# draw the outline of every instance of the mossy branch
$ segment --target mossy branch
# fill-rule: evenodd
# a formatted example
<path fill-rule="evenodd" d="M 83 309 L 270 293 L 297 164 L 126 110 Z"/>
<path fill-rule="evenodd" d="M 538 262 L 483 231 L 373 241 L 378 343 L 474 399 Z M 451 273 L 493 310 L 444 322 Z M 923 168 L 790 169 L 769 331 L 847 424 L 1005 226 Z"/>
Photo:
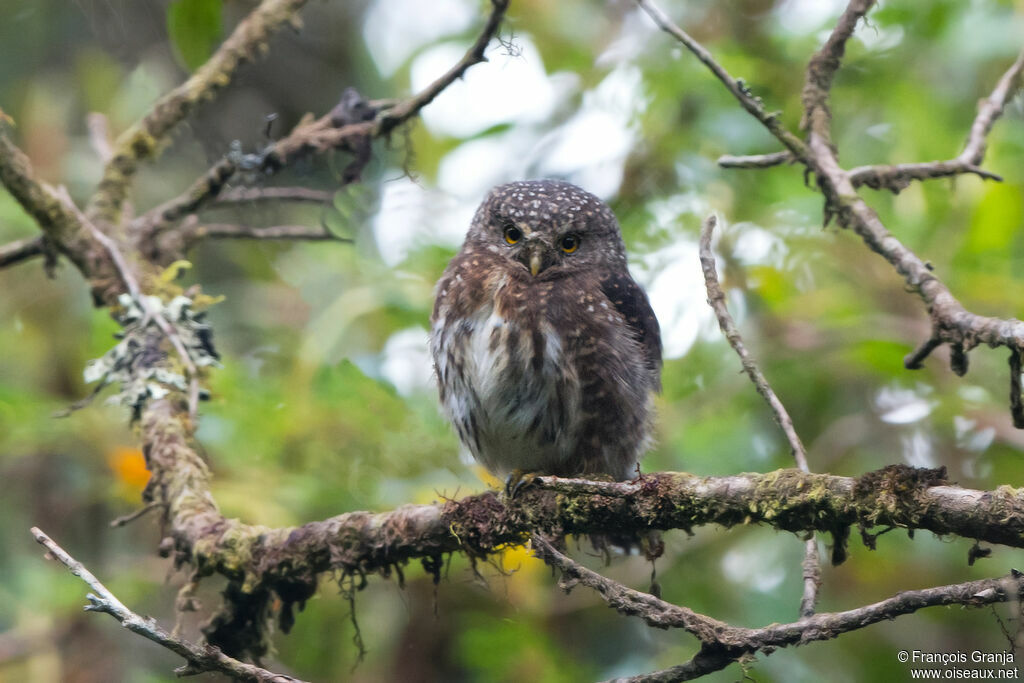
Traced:
<path fill-rule="evenodd" d="M 944 469 L 920 469 L 895 465 L 854 478 L 789 469 L 715 477 L 676 472 L 649 473 L 632 482 L 606 482 L 541 476 L 511 501 L 492 492 L 426 505 L 406 505 L 388 512 L 351 512 L 297 527 L 272 529 L 223 518 L 208 492 L 209 471 L 191 445 L 191 428 L 183 402 L 154 401 L 144 413 L 142 425 L 147 463 L 154 474 L 145 498 L 164 505 L 168 532 L 180 562 L 191 562 L 207 573 L 217 571 L 250 587 L 266 586 L 280 580 L 304 580 L 326 570 L 369 573 L 412 560 L 458 551 L 482 557 L 508 544 L 523 543 L 533 531 L 551 534 L 635 533 L 653 529 L 691 529 L 711 524 L 728 527 L 762 524 L 787 532 L 829 531 L 842 539 L 850 527 L 892 526 L 1024 548 L 1024 490 L 1003 486 L 989 492 L 962 488 L 946 480 Z"/>
<path fill-rule="evenodd" d="M 351 512 L 296 527 L 270 528 L 223 517 L 209 492 L 209 470 L 193 446 L 193 426 L 182 398 L 152 401 L 143 412 L 141 425 L 146 461 L 153 475 L 144 498 L 164 511 L 165 539 L 160 549 L 180 566 L 192 565 L 200 577 L 218 572 L 230 580 L 225 604 L 204 629 L 208 641 L 234 656 L 261 656 L 266 650 L 265 620 L 248 617 L 253 614 L 269 615 L 273 604 L 281 605 L 277 616 L 284 630 L 291 626 L 293 609 L 314 594 L 320 574 L 331 571 L 347 577 L 396 572 L 415 559 L 435 574 L 445 553 L 463 553 L 474 560 L 529 539 L 532 534 L 638 534 L 653 529 L 692 529 L 709 524 L 731 527 L 761 524 L 792 533 L 829 532 L 834 537 L 833 563 L 844 560 L 851 526 L 866 532 L 876 525 L 917 530 L 1024 548 L 1024 490 L 1003 486 L 989 492 L 962 488 L 947 480 L 943 469 L 917 469 L 897 464 L 856 478 L 804 472 L 794 469 L 711 477 L 675 472 L 649 473 L 632 482 L 607 482 L 542 476 L 511 500 L 491 492 L 425 505 L 405 505 L 387 512 Z"/>

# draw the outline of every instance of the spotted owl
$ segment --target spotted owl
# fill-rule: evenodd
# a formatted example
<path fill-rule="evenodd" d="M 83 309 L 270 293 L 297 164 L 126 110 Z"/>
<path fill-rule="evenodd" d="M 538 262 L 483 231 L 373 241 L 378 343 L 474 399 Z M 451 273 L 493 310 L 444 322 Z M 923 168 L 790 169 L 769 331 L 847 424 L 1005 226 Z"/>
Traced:
<path fill-rule="evenodd" d="M 571 184 L 553 180 L 513 182 L 493 188 L 478 208 L 460 252 L 452 259 L 438 283 L 432 317 L 431 347 L 442 406 L 464 445 L 478 462 L 498 477 L 525 472 L 564 476 L 606 474 L 620 480 L 631 478 L 650 440 L 653 394 L 660 390 L 661 346 L 659 326 L 645 293 L 630 275 L 619 225 L 610 208 L 595 196 Z"/>

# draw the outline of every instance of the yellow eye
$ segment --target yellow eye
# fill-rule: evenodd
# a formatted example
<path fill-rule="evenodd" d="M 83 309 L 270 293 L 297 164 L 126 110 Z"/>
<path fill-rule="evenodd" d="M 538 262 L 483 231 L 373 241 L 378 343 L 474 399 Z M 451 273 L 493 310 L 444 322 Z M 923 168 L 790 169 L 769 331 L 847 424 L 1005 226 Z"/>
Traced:
<path fill-rule="evenodd" d="M 522 239 L 522 232 L 517 228 L 511 225 L 507 225 L 504 230 L 504 237 L 507 244 L 514 245 Z"/>
<path fill-rule="evenodd" d="M 574 253 L 579 247 L 580 239 L 577 235 L 569 234 L 561 238 L 561 247 L 564 253 L 569 254 Z"/>

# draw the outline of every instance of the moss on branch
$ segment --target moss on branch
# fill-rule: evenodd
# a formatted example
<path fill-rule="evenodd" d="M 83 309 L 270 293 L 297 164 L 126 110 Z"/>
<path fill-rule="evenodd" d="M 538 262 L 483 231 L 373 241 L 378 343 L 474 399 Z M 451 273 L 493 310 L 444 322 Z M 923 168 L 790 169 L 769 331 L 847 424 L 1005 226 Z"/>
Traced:
<path fill-rule="evenodd" d="M 435 575 L 443 554 L 460 552 L 478 559 L 539 532 L 546 535 L 643 532 L 652 529 L 691 529 L 711 524 L 727 527 L 760 524 L 795 533 L 825 530 L 837 538 L 833 561 L 841 561 L 849 528 L 887 526 L 919 530 L 1024 548 L 1024 491 L 1005 486 L 987 492 L 960 488 L 947 481 L 944 469 L 917 469 L 897 464 L 856 478 L 802 472 L 791 469 L 710 478 L 676 472 L 652 473 L 632 482 L 603 482 L 542 477 L 511 501 L 492 492 L 426 505 L 406 505 L 387 512 L 351 512 L 297 527 L 269 528 L 223 518 L 208 491 L 209 471 L 191 443 L 193 428 L 182 399 L 151 401 L 141 419 L 147 462 L 153 474 L 145 496 L 163 507 L 167 540 L 162 546 L 178 565 L 192 565 L 200 576 L 219 573 L 230 579 L 225 606 L 207 625 L 208 640 L 233 655 L 262 655 L 265 645 L 262 623 L 254 614 L 267 615 L 275 595 L 282 603 L 278 617 L 284 629 L 291 625 L 293 606 L 299 606 L 315 592 L 319 575 L 329 570 L 360 579 L 374 572 L 390 576 L 414 559 Z M 251 637 L 238 641 L 240 630 L 255 629 Z"/>

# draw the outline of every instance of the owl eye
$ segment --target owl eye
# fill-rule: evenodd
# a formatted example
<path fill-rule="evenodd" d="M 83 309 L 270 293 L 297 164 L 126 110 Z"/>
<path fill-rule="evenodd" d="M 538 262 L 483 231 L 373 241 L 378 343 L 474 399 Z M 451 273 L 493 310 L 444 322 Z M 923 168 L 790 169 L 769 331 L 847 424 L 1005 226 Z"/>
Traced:
<path fill-rule="evenodd" d="M 560 246 L 564 253 L 569 254 L 574 253 L 579 247 L 580 239 L 577 235 L 569 234 L 561 238 Z"/>
<path fill-rule="evenodd" d="M 513 225 L 507 225 L 504 230 L 504 237 L 506 242 L 510 245 L 514 245 L 521 240 L 523 236 L 521 231 Z"/>

